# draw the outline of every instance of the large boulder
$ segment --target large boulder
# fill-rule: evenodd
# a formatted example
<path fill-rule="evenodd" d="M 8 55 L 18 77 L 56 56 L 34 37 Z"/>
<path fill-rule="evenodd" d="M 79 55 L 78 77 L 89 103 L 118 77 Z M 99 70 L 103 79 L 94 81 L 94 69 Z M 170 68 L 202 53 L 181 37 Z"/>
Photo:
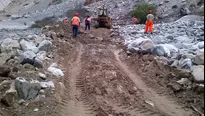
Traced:
<path fill-rule="evenodd" d="M 38 48 L 36 46 L 33 42 L 29 42 L 23 39 L 23 40 L 20 41 L 20 44 L 23 51 L 34 51 L 32 52 L 36 53 L 38 52 Z"/>
<path fill-rule="evenodd" d="M 26 100 L 35 99 L 33 98 L 37 97 L 38 94 L 41 89 L 41 87 L 40 83 L 36 81 L 37 82 L 33 81 L 35 82 L 29 82 L 24 79 L 25 78 L 19 77 L 15 80 L 15 88 L 17 91 L 20 98 Z"/>
<path fill-rule="evenodd" d="M 6 38 L 8 39 L 4 39 L 0 44 L 0 52 L 8 52 L 12 50 L 13 49 L 20 49 L 20 45 L 18 41 L 19 40 L 14 40 L 10 38 Z"/>
<path fill-rule="evenodd" d="M 200 82 L 204 82 L 204 65 L 200 65 L 198 66 L 193 66 L 193 73 L 192 73 L 194 77 L 195 81 Z"/>
<path fill-rule="evenodd" d="M 193 58 L 192 62 L 197 65 L 204 65 L 204 50 L 203 52 L 199 52 L 196 57 Z"/>
<path fill-rule="evenodd" d="M 33 52 L 31 51 L 27 51 L 25 52 L 20 55 L 20 59 L 19 59 L 21 64 L 25 64 L 28 63 L 32 65 L 34 64 L 34 59 L 36 56 L 37 55 Z"/>
<path fill-rule="evenodd" d="M 39 51 L 46 51 L 46 52 L 50 51 L 52 46 L 52 42 L 49 41 L 49 40 L 45 40 L 41 42 L 38 47 L 39 49 Z"/>
<path fill-rule="evenodd" d="M 153 50 L 152 49 L 152 54 L 159 56 L 167 56 L 166 51 L 165 53 L 164 47 L 160 46 L 155 46 Z"/>
<path fill-rule="evenodd" d="M 190 61 L 192 60 L 188 58 L 184 59 L 183 58 L 179 60 L 179 64 L 180 68 L 187 69 L 191 69 L 193 65 L 192 61 Z"/>
<path fill-rule="evenodd" d="M 46 52 L 44 51 L 40 51 L 36 56 L 34 59 L 34 64 L 32 65 L 39 68 L 43 68 L 43 63 L 46 57 Z"/>
<path fill-rule="evenodd" d="M 14 83 L 12 83 L 10 89 L 7 91 L 5 93 L 1 99 L 1 102 L 7 106 L 9 106 L 9 107 L 14 105 L 17 101 L 18 99 L 18 95 L 16 89 L 15 91 Z"/>
<path fill-rule="evenodd" d="M 139 44 L 139 48 L 143 51 L 150 51 L 154 46 L 154 44 L 152 40 L 151 39 L 147 39 L 143 41 L 141 41 L 143 42 Z"/>

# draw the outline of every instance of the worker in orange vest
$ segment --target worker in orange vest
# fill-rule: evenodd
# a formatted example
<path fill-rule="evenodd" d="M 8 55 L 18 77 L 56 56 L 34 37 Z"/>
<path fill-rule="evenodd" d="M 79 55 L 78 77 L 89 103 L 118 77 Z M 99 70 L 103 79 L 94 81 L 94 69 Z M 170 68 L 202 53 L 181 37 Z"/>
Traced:
<path fill-rule="evenodd" d="M 78 34 L 78 30 L 81 22 L 80 21 L 79 15 L 77 12 L 72 19 L 71 21 L 73 29 L 73 33 L 74 37 L 77 37 Z"/>
<path fill-rule="evenodd" d="M 64 25 L 66 25 L 68 20 L 67 16 L 63 21 L 64 23 Z"/>
<path fill-rule="evenodd" d="M 147 16 L 146 26 L 145 30 L 145 34 L 148 33 L 148 29 L 151 33 L 152 35 L 153 33 L 153 31 L 154 19 L 155 18 L 153 14 L 152 15 L 153 11 L 151 10 L 149 10 L 149 14 Z"/>
<path fill-rule="evenodd" d="M 138 18 L 134 17 L 133 22 L 135 24 L 137 24 L 137 19 Z"/>

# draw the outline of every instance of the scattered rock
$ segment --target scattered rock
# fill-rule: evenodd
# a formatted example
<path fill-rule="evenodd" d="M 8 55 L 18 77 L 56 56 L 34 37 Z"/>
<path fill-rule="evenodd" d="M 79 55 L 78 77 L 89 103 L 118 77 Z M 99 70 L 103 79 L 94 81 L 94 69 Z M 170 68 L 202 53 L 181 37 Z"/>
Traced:
<path fill-rule="evenodd" d="M 182 88 L 182 87 L 179 83 L 175 82 L 172 82 L 168 84 L 168 87 L 172 87 L 170 88 L 175 92 L 177 92 L 181 90 Z"/>
<path fill-rule="evenodd" d="M 36 56 L 34 59 L 34 64 L 32 65 L 38 68 L 43 68 L 43 63 L 46 57 L 46 52 L 44 51 L 40 51 Z"/>
<path fill-rule="evenodd" d="M 39 110 L 40 109 L 36 108 L 35 107 L 34 112 L 38 112 Z"/>
<path fill-rule="evenodd" d="M 191 69 L 193 65 L 191 59 L 188 58 L 184 59 L 182 58 L 179 62 L 179 66 L 184 69 Z"/>
<path fill-rule="evenodd" d="M 38 47 L 39 49 L 39 51 L 44 51 L 49 52 L 50 51 L 52 46 L 52 42 L 49 41 L 49 40 L 45 40 L 41 42 Z"/>
<path fill-rule="evenodd" d="M 194 64 L 199 65 L 204 65 L 204 51 L 199 53 L 198 54 L 197 56 L 192 59 L 194 60 L 192 60 Z"/>
<path fill-rule="evenodd" d="M 33 52 L 31 51 L 27 51 L 23 53 L 20 55 L 20 63 L 23 64 L 24 64 L 28 63 L 32 65 L 34 64 L 34 59 L 36 56 L 37 55 Z"/>
<path fill-rule="evenodd" d="M 193 66 L 193 73 L 192 73 L 196 82 L 204 82 L 204 65 L 200 65 L 198 66 Z"/>
<path fill-rule="evenodd" d="M 95 39 L 95 36 L 91 34 L 90 34 L 87 36 L 91 39 Z"/>
<path fill-rule="evenodd" d="M 50 82 L 40 82 L 41 88 L 45 89 L 46 88 L 55 88 L 53 81 L 48 81 Z"/>
<path fill-rule="evenodd" d="M 5 92 L 5 93 L 1 99 L 1 102 L 7 106 L 10 107 L 14 105 L 17 101 L 18 97 L 17 91 L 15 90 L 14 83 L 12 83 L 9 90 Z"/>
<path fill-rule="evenodd" d="M 10 38 L 6 38 L 8 39 L 4 39 L 1 44 L 0 47 L 0 51 L 3 52 L 8 52 L 12 50 L 13 49 L 20 49 L 20 45 L 18 41 L 19 40 L 14 40 Z"/>
<path fill-rule="evenodd" d="M 27 41 L 23 39 L 23 40 L 20 41 L 20 44 L 23 51 L 31 51 L 35 53 L 39 52 L 38 51 L 38 49 L 34 43 L 30 42 Z"/>
<path fill-rule="evenodd" d="M 64 75 L 64 74 L 61 69 L 59 69 L 56 63 L 53 63 L 48 69 L 48 71 L 52 73 L 54 75 L 58 77 L 63 77 Z"/>
<path fill-rule="evenodd" d="M 176 82 L 182 85 L 186 84 L 186 82 L 187 84 L 189 80 L 187 78 L 183 78 L 180 80 Z"/>
<path fill-rule="evenodd" d="M 21 105 L 23 105 L 25 102 L 26 101 L 22 99 L 20 100 L 19 100 L 18 104 Z"/>
<path fill-rule="evenodd" d="M 23 78 L 22 77 L 18 77 L 15 81 L 15 87 L 17 91 L 20 98 L 26 100 L 35 99 L 33 98 L 37 97 L 38 94 L 41 89 L 41 87 L 40 83 L 36 81 L 35 83 L 35 81 L 31 82 L 30 83 Z"/>
<path fill-rule="evenodd" d="M 42 73 L 39 73 L 39 77 L 44 80 L 46 80 L 46 75 Z"/>
<path fill-rule="evenodd" d="M 163 47 L 161 46 L 157 46 L 153 48 L 155 49 L 152 50 L 152 54 L 159 56 L 167 56 L 165 51 Z"/>

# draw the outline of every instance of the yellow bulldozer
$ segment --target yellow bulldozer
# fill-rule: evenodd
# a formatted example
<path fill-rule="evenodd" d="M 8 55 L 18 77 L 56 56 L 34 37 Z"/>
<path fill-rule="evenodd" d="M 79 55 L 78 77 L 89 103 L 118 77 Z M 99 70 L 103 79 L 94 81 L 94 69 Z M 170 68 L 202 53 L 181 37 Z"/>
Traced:
<path fill-rule="evenodd" d="M 97 18 L 93 18 L 92 21 L 94 23 L 94 27 L 99 28 L 106 28 L 111 29 L 112 25 L 112 23 L 111 19 L 108 15 L 108 11 L 105 7 L 104 5 L 103 8 L 99 8 L 97 14 Z"/>

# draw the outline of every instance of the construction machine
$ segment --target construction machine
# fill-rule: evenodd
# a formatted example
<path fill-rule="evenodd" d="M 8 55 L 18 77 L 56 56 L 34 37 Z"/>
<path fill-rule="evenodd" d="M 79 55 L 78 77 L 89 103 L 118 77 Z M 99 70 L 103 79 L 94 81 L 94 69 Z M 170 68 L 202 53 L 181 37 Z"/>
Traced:
<path fill-rule="evenodd" d="M 111 19 L 108 15 L 108 8 L 107 10 L 103 4 L 103 8 L 99 8 L 97 14 L 97 18 L 93 18 L 92 21 L 94 23 L 94 27 L 99 28 L 99 27 L 102 28 L 102 27 L 110 29 L 112 27 L 112 23 Z"/>

